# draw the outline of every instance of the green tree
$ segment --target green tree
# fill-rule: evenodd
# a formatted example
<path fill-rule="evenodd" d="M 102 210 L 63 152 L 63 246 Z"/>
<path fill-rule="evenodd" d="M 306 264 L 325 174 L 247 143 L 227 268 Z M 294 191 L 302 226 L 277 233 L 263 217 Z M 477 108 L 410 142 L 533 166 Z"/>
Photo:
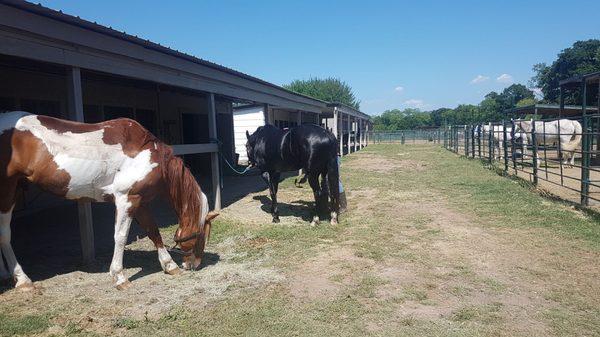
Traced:
<path fill-rule="evenodd" d="M 498 95 L 497 99 L 501 108 L 503 112 L 504 110 L 516 107 L 518 102 L 524 99 L 535 99 L 534 92 L 525 86 L 521 84 L 512 84 L 512 85 L 504 89 L 501 94 Z"/>
<path fill-rule="evenodd" d="M 589 73 L 600 71 L 600 40 L 596 39 L 591 39 L 586 41 L 578 41 L 574 43 L 572 47 L 562 50 L 558 55 L 556 60 L 550 65 L 543 63 L 539 63 L 533 66 L 534 75 L 530 82 L 531 86 L 539 87 L 543 93 L 545 101 L 551 103 L 558 103 L 559 97 L 559 81 L 573 77 Z M 566 104 L 580 104 L 580 95 L 577 89 L 564 95 Z M 591 91 L 589 95 L 595 95 Z"/>
<path fill-rule="evenodd" d="M 525 98 L 517 102 L 516 107 L 523 107 L 532 105 L 536 104 L 536 100 L 533 98 Z"/>
<path fill-rule="evenodd" d="M 306 80 L 295 80 L 289 84 L 282 86 L 285 88 L 292 91 L 329 102 L 340 103 L 350 106 L 358 110 L 360 107 L 360 102 L 356 97 L 352 89 L 348 84 L 341 80 L 336 78 L 331 77 L 326 79 L 313 78 Z"/>

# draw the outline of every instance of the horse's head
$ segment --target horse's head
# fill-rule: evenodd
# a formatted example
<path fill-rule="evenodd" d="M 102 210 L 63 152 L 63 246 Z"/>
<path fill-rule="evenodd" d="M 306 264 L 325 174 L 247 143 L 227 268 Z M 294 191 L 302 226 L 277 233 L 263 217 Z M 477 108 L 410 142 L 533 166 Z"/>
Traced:
<path fill-rule="evenodd" d="M 257 130 L 251 135 L 246 129 L 246 138 L 247 136 L 246 148 L 249 166 L 256 166 L 257 162 L 256 161 L 256 153 L 258 140 L 260 131 L 265 127 L 260 126 L 262 127 L 257 128 Z"/>
<path fill-rule="evenodd" d="M 197 219 L 196 224 L 186 225 L 181 224 L 175 234 L 174 240 L 179 246 L 183 255 L 183 260 L 182 267 L 187 270 L 191 269 L 196 270 L 200 268 L 205 247 L 209 240 L 212 220 L 220 214 L 213 211 L 208 211 L 208 202 L 204 192 L 201 195 L 200 215 Z"/>

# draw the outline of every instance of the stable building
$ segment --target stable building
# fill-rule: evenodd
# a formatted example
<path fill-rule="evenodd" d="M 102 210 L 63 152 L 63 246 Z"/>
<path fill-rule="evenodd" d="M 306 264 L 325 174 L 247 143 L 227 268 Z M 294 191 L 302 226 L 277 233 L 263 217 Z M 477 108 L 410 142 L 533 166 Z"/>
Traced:
<path fill-rule="evenodd" d="M 233 106 L 247 104 L 260 104 L 277 119 L 278 111 L 299 111 L 317 116 L 329 109 L 325 102 L 300 95 L 268 82 L 131 35 L 25 1 L 5 0 L 0 3 L 0 111 L 23 110 L 34 113 L 85 122 L 95 122 L 122 117 L 133 118 L 165 142 L 173 146 L 175 153 L 182 156 L 198 177 L 204 189 L 209 191 L 212 206 L 218 210 L 221 205 L 221 182 L 220 151 L 226 159 L 234 159 Z M 84 260 L 90 261 L 94 256 L 94 244 L 91 205 L 81 201 L 78 205 Z M 53 203 L 52 197 L 39 198 L 32 186 L 21 198 L 21 208 L 35 199 L 35 205 Z"/>

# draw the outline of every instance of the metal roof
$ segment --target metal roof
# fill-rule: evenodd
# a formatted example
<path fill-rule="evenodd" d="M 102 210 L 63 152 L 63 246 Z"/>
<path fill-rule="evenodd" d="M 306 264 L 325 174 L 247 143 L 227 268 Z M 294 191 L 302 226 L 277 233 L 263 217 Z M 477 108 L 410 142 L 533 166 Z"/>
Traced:
<path fill-rule="evenodd" d="M 21 0 L 0 0 L 0 3 L 22 10 L 59 21 L 82 28 L 139 45 L 145 48 L 156 51 L 215 69 L 224 72 L 271 87 L 302 97 L 313 100 L 316 104 L 326 108 L 327 102 L 289 90 L 280 86 L 258 78 L 212 62 L 193 56 L 145 39 L 116 30 L 111 27 L 107 27 L 94 22 L 88 21 L 77 16 L 70 15 L 41 5 Z"/>
<path fill-rule="evenodd" d="M 332 108 L 336 108 L 342 112 L 348 114 L 365 119 L 370 120 L 371 120 L 371 116 L 345 104 L 337 102 L 332 102 L 334 103 L 328 103 L 327 106 Z"/>
<path fill-rule="evenodd" d="M 600 81 L 600 72 L 592 72 L 594 73 L 590 73 L 573 77 L 563 80 L 559 81 L 559 85 L 562 86 L 569 86 L 577 84 L 581 84 L 584 80 L 587 84 L 587 82 L 591 82 Z"/>
<path fill-rule="evenodd" d="M 560 111 L 560 105 L 544 104 L 534 104 L 531 105 L 509 109 L 503 111 L 507 114 L 528 114 L 549 115 L 559 115 Z M 581 115 L 582 111 L 582 106 L 564 105 L 562 116 L 577 116 Z M 587 112 L 591 112 L 598 111 L 598 108 L 593 106 L 589 106 L 585 108 Z"/>

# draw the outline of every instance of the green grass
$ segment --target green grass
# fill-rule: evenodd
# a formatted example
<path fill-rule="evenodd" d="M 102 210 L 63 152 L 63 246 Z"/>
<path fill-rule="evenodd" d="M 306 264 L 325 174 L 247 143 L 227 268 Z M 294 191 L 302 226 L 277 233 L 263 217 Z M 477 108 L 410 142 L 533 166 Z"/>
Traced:
<path fill-rule="evenodd" d="M 0 336 L 29 336 L 46 330 L 49 325 L 49 318 L 45 315 L 31 315 L 17 316 L 4 313 L 0 313 Z"/>
<path fill-rule="evenodd" d="M 455 242 L 426 210 L 399 209 L 407 203 L 437 207 L 442 204 L 456 213 L 472 219 L 472 226 L 482 229 L 502 230 L 514 236 L 527 234 L 541 242 L 558 243 L 595 252 L 600 248 L 600 227 L 596 218 L 576 213 L 564 204 L 549 201 L 518 181 L 505 178 L 486 168 L 479 161 L 463 159 L 439 147 L 412 145 L 377 145 L 343 158 L 341 171 L 344 185 L 348 191 L 350 212 L 341 215 L 341 224 L 332 227 L 324 222 L 318 227 L 244 223 L 243 214 L 237 219 L 219 217 L 212 228 L 211 245 L 234 239 L 236 257 L 227 263 L 258 261 L 264 266 L 275 268 L 287 277 L 283 282 L 254 288 L 238 288 L 198 308 L 185 303 L 155 319 L 133 319 L 129 317 L 112 317 L 106 320 L 115 334 L 134 336 L 357 336 L 371 335 L 444 336 L 533 335 L 528 331 L 514 331 L 508 313 L 513 308 L 502 302 L 503 296 L 509 296 L 514 289 L 505 279 L 487 274 L 465 257 L 440 254 L 440 243 L 451 247 Z M 551 309 L 537 308 L 536 323 L 548 326 L 549 335 L 600 335 L 598 299 L 588 287 L 572 288 L 556 285 L 554 289 L 538 291 L 553 305 Z M 343 249 L 351 251 L 351 256 L 334 265 L 325 262 L 323 272 L 339 290 L 328 296 L 312 298 L 296 298 L 289 292 L 290 280 L 298 277 L 307 261 Z M 0 336 L 41 334 L 51 325 L 66 321 L 59 311 L 51 315 L 33 316 L 0 314 Z M 400 163 L 407 159 L 424 164 L 426 169 L 417 171 L 398 166 L 394 171 L 382 173 L 351 164 L 367 153 Z M 522 267 L 509 270 L 513 281 L 522 276 L 541 281 L 556 272 L 568 275 L 569 271 L 553 271 Z M 80 335 L 90 332 L 71 322 L 64 327 L 67 335 Z M 363 201 L 350 198 L 357 191 L 374 191 L 372 199 Z M 573 248 L 559 251 L 558 260 L 581 252 Z M 291 177 L 280 184 L 281 191 L 295 188 Z M 395 273 L 382 274 L 381 269 L 396 268 Z M 163 230 L 163 234 L 172 236 L 173 226 Z M 412 274 L 402 273 L 403 269 L 419 271 Z M 308 199 L 312 198 L 309 189 L 303 189 Z M 94 305 L 84 300 L 81 305 Z"/>

